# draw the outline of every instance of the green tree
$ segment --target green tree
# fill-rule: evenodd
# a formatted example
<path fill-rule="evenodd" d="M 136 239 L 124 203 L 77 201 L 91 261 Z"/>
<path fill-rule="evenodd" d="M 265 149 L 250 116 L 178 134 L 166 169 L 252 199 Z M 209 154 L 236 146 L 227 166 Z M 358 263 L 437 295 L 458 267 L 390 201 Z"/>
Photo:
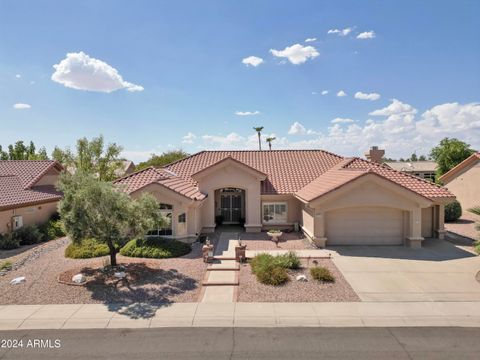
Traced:
<path fill-rule="evenodd" d="M 272 150 L 272 141 L 273 141 L 277 138 L 275 137 L 268 137 L 267 139 L 266 137 L 266 142 L 267 142 L 269 146 L 269 150 Z"/>
<path fill-rule="evenodd" d="M 89 141 L 86 137 L 77 140 L 76 149 L 75 154 L 67 148 L 63 150 L 57 147 L 55 147 L 52 153 L 52 158 L 63 164 L 66 168 L 96 176 L 100 181 L 110 181 L 114 180 L 116 176 L 115 171 L 123 166 L 120 157 L 122 147 L 114 143 L 109 144 L 105 146 L 104 137 L 101 135 Z"/>
<path fill-rule="evenodd" d="M 9 160 L 9 157 L 7 152 L 3 150 L 2 146 L 0 144 L 0 160 Z"/>
<path fill-rule="evenodd" d="M 416 154 L 417 153 L 413 153 L 410 158 L 409 161 L 414 162 L 418 161 L 418 158 Z"/>
<path fill-rule="evenodd" d="M 83 239 L 93 238 L 100 242 L 107 244 L 110 252 L 111 265 L 116 267 L 116 254 L 125 243 L 134 238 L 145 235 L 147 231 L 152 229 L 164 221 L 159 212 L 157 200 L 151 194 L 145 194 L 138 199 L 133 199 L 123 192 L 118 190 L 112 183 L 101 181 L 92 175 L 81 172 L 77 172 L 72 175 L 67 173 L 62 175 L 59 182 L 59 187 L 64 196 L 59 205 L 59 211 L 67 233 L 74 243 L 80 244 Z"/>
<path fill-rule="evenodd" d="M 38 153 L 34 144 L 31 140 L 28 146 L 25 145 L 23 141 L 18 141 L 13 144 L 8 145 L 8 152 L 4 151 L 0 145 L 0 160 L 47 160 L 48 158 L 45 147 L 40 148 Z"/>
<path fill-rule="evenodd" d="M 437 162 L 438 166 L 437 171 L 437 175 L 440 176 L 444 174 L 467 158 L 475 152 L 471 149 L 470 145 L 466 143 L 455 138 L 445 138 L 440 141 L 439 145 L 435 147 L 431 150 L 430 156 Z"/>
<path fill-rule="evenodd" d="M 262 126 L 258 127 L 253 127 L 253 128 L 257 133 L 258 136 L 259 150 L 261 150 L 261 133 L 264 128 L 265 127 Z"/>
<path fill-rule="evenodd" d="M 152 166 L 159 168 L 171 163 L 182 159 L 190 155 L 184 151 L 180 149 L 178 150 L 173 150 L 165 152 L 159 155 L 152 154 L 150 159 L 144 162 L 139 163 L 136 167 L 136 170 L 140 170 Z"/>
<path fill-rule="evenodd" d="M 421 155 L 418 159 L 418 161 L 426 161 L 427 159 L 425 155 Z"/>

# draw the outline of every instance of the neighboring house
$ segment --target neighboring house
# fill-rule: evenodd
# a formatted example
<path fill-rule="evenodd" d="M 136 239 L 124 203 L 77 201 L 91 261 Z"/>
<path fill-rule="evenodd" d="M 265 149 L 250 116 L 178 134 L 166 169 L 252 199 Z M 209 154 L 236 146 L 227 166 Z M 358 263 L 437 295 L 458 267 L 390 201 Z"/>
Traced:
<path fill-rule="evenodd" d="M 135 165 L 132 161 L 128 160 L 122 160 L 121 162 L 122 166 L 115 171 L 115 175 L 118 177 L 122 177 L 132 173 L 135 171 Z"/>
<path fill-rule="evenodd" d="M 40 224 L 47 221 L 57 210 L 57 204 L 62 196 L 55 188 L 59 175 L 63 169 L 61 165 L 55 161 L 43 160 L 9 160 L 5 161 L 0 161 L 0 233 L 6 233 L 25 225 Z"/>
<path fill-rule="evenodd" d="M 255 232 L 272 228 L 292 228 L 297 222 L 305 234 L 319 246 L 332 245 L 396 245 L 405 243 L 417 247 L 425 237 L 443 237 L 445 231 L 443 221 L 444 205 L 456 198 L 447 189 L 411 175 L 396 171 L 386 166 L 358 158 L 346 158 L 321 150 L 277 150 L 273 151 L 203 151 L 168 165 L 160 170 L 150 167 L 114 181 L 133 197 L 139 197 L 144 191 L 153 194 L 159 201 L 160 210 L 170 221 L 164 228 L 153 230 L 157 234 L 181 238 L 214 231 L 216 226 L 216 217 L 221 216 L 224 224 L 244 224 L 245 230 Z"/>
<path fill-rule="evenodd" d="M 439 180 L 456 196 L 464 211 L 476 206 L 480 206 L 480 152 L 476 152 L 452 169 L 440 177 Z"/>
<path fill-rule="evenodd" d="M 383 163 L 395 170 L 405 172 L 418 177 L 434 182 L 435 180 L 436 170 L 438 166 L 435 161 L 389 161 Z"/>

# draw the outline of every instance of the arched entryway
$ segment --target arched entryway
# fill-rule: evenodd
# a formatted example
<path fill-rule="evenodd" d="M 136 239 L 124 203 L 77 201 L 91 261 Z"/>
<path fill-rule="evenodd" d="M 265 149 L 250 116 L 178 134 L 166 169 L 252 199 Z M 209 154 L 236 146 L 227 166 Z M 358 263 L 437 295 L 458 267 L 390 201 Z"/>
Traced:
<path fill-rule="evenodd" d="M 215 221 L 217 225 L 244 225 L 246 217 L 245 210 L 245 190 L 233 187 L 228 187 L 215 190 Z"/>

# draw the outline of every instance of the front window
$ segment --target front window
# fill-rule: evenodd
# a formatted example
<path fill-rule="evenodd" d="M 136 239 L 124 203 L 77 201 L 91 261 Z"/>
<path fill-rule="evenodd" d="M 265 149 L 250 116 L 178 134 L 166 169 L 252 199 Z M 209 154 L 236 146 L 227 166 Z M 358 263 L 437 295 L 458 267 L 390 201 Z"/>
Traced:
<path fill-rule="evenodd" d="M 263 223 L 287 223 L 287 202 L 272 202 L 270 203 L 263 203 L 262 210 L 263 208 Z"/>
<path fill-rule="evenodd" d="M 164 224 L 159 224 L 158 228 L 148 232 L 148 235 L 153 236 L 169 236 L 173 234 L 172 228 L 173 210 L 173 206 L 169 204 L 160 203 L 159 206 L 159 211 L 162 216 L 164 220 Z"/>

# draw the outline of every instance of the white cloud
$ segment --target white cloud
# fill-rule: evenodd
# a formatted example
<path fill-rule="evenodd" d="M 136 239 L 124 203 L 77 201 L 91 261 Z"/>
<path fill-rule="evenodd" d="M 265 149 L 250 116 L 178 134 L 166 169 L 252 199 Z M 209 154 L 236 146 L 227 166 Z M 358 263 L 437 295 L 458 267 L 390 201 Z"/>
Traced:
<path fill-rule="evenodd" d="M 376 93 L 370 93 L 356 92 L 354 96 L 357 99 L 363 100 L 367 100 L 374 101 L 380 99 L 380 94 Z"/>
<path fill-rule="evenodd" d="M 313 95 L 317 95 L 317 92 L 314 91 L 310 93 Z"/>
<path fill-rule="evenodd" d="M 294 44 L 293 46 L 287 47 L 283 50 L 279 50 L 271 49 L 270 51 L 273 56 L 288 59 L 291 63 L 296 65 L 301 64 L 305 62 L 309 59 L 312 59 L 320 55 L 318 51 L 314 47 L 310 46 L 305 46 L 298 44 Z"/>
<path fill-rule="evenodd" d="M 306 43 L 311 42 L 313 42 L 317 40 L 317 38 L 309 38 L 305 39 L 305 41 Z"/>
<path fill-rule="evenodd" d="M 254 112 L 248 111 L 237 111 L 236 110 L 235 115 L 240 116 L 252 116 L 260 114 L 260 112 L 258 111 L 252 111 Z"/>
<path fill-rule="evenodd" d="M 53 65 L 55 71 L 51 77 L 52 80 L 65 86 L 74 89 L 109 93 L 121 89 L 125 89 L 130 92 L 141 91 L 145 90 L 142 86 L 130 83 L 124 80 L 117 70 L 105 62 L 91 57 L 82 52 L 76 53 L 68 53 L 65 59 L 61 60 L 60 63 Z"/>
<path fill-rule="evenodd" d="M 203 135 L 202 138 L 205 142 L 216 145 L 217 146 L 224 147 L 235 146 L 243 140 L 244 140 L 244 138 L 238 134 L 234 132 L 232 132 L 226 136 L 216 135 Z"/>
<path fill-rule="evenodd" d="M 288 133 L 288 134 L 293 135 L 313 135 L 320 134 L 310 129 L 307 130 L 304 125 L 299 122 L 294 122 L 290 127 Z"/>
<path fill-rule="evenodd" d="M 330 92 L 327 90 L 323 90 L 321 93 L 321 95 L 326 95 Z"/>
<path fill-rule="evenodd" d="M 408 104 L 403 103 L 400 101 L 396 99 L 391 99 L 392 103 L 386 107 L 381 109 L 376 110 L 369 113 L 369 115 L 376 116 L 384 116 L 397 115 L 412 114 L 416 114 L 417 110 L 410 105 Z"/>
<path fill-rule="evenodd" d="M 338 92 L 337 92 L 336 96 L 339 97 L 343 97 L 347 96 L 347 93 L 345 91 L 341 90 Z"/>
<path fill-rule="evenodd" d="M 18 79 L 21 78 L 21 74 L 17 74 L 14 76 Z"/>
<path fill-rule="evenodd" d="M 197 137 L 196 135 L 190 132 L 189 132 L 184 136 L 182 138 L 182 143 L 188 144 L 192 144 L 195 140 Z"/>
<path fill-rule="evenodd" d="M 376 37 L 376 35 L 374 31 L 365 31 L 367 32 L 363 32 L 357 35 L 357 39 L 372 39 Z"/>
<path fill-rule="evenodd" d="M 251 66 L 256 67 L 263 63 L 264 61 L 262 58 L 254 56 L 250 56 L 243 59 L 242 62 L 244 64 L 247 66 Z"/>
<path fill-rule="evenodd" d="M 332 29 L 328 30 L 327 34 L 336 34 L 339 36 L 346 36 L 354 29 L 350 27 L 346 27 L 348 28 L 340 29 Z"/>
<path fill-rule="evenodd" d="M 17 103 L 13 105 L 13 108 L 18 110 L 29 109 L 31 108 L 31 105 L 24 103 Z"/>
<path fill-rule="evenodd" d="M 343 123 L 351 123 L 356 122 L 352 119 L 348 118 L 342 118 L 338 117 L 332 120 L 331 121 L 332 124 Z"/>

